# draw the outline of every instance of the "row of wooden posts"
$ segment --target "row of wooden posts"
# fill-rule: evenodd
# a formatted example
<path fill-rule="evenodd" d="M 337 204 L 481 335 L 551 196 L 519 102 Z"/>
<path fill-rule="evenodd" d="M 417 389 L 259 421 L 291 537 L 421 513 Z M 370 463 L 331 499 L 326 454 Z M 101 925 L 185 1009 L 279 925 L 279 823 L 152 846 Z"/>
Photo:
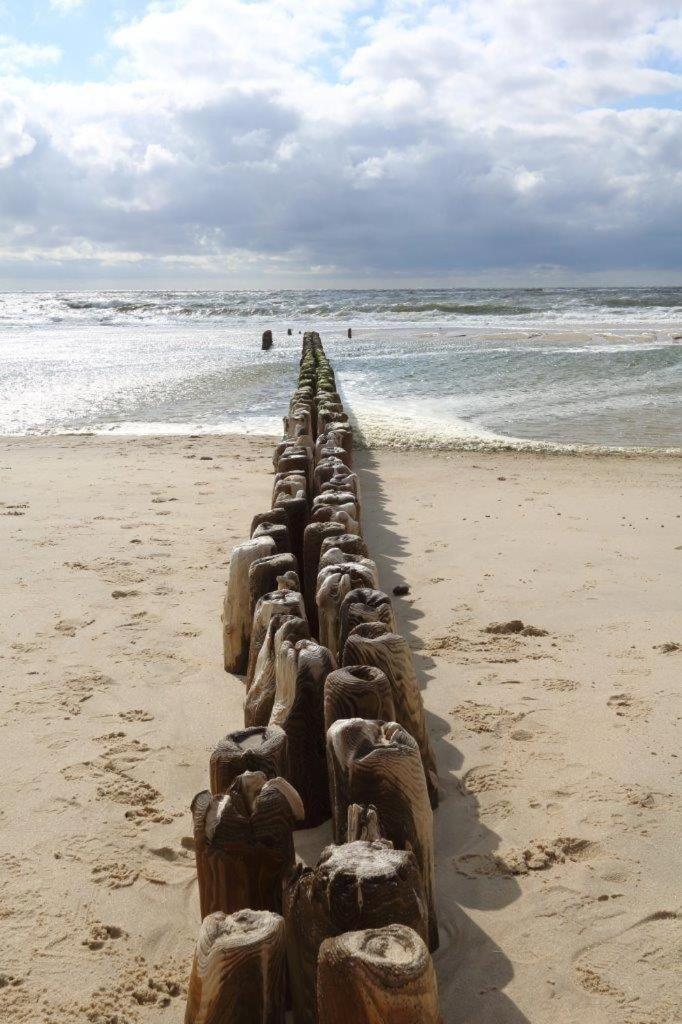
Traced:
<path fill-rule="evenodd" d="M 275 449 L 272 509 L 253 517 L 251 539 L 233 549 L 223 613 L 224 669 L 246 676 L 245 728 L 225 736 L 210 757 L 210 788 L 195 796 L 192 807 L 202 923 L 190 980 L 185 1024 L 283 1024 L 288 1007 L 296 1024 L 436 1024 L 441 1021 L 431 952 L 439 945 L 434 888 L 433 811 L 438 801 L 437 773 L 409 647 L 397 630 L 391 600 L 380 590 L 377 570 L 362 535 L 360 486 L 353 465 L 353 434 L 318 334 L 304 334 L 298 384 L 284 420 L 284 436 Z M 331 817 L 334 841 L 313 866 L 304 866 L 295 855 L 294 831 L 318 826 Z"/>

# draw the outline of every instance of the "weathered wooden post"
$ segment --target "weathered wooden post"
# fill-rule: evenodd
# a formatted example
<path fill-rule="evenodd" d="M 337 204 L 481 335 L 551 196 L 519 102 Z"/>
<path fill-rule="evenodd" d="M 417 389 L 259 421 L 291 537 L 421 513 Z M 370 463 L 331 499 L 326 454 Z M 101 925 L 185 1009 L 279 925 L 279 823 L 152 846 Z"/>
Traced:
<path fill-rule="evenodd" d="M 359 841 L 325 848 L 315 868 L 297 868 L 285 883 L 283 903 L 286 926 L 287 957 L 295 1024 L 317 1024 L 316 977 L 319 948 L 323 940 L 345 932 L 397 923 L 409 926 L 426 940 L 428 928 L 422 881 L 413 853 L 396 849 L 384 841 L 368 842 Z"/>
<path fill-rule="evenodd" d="M 326 731 L 336 720 L 353 718 L 374 719 L 388 721 L 394 720 L 395 712 L 390 682 L 382 671 L 373 666 L 357 665 L 339 669 L 329 674 L 324 685 L 324 717 Z"/>
<path fill-rule="evenodd" d="M 252 616 L 258 600 L 265 594 L 278 588 L 278 578 L 290 573 L 297 573 L 298 565 L 295 556 L 289 552 L 285 552 L 258 559 L 250 564 L 248 576 L 248 584 L 250 611 Z M 300 585 L 295 588 L 300 589 Z"/>
<path fill-rule="evenodd" d="M 367 546 L 362 537 L 357 534 L 344 533 L 339 535 L 331 535 L 323 537 L 320 552 L 320 558 L 324 557 L 327 553 L 333 549 L 338 549 L 348 554 L 359 555 L 368 558 L 369 554 Z"/>
<path fill-rule="evenodd" d="M 306 474 L 297 470 L 284 473 L 275 474 L 272 498 L 273 505 L 276 505 L 279 498 L 286 498 L 303 499 L 307 501 L 308 493 L 308 479 Z"/>
<path fill-rule="evenodd" d="M 309 511 L 308 501 L 306 497 L 291 497 L 283 493 L 276 500 L 274 504 L 274 510 L 282 509 L 285 513 L 287 526 L 288 526 L 292 552 L 296 558 L 299 566 L 303 566 L 303 533 L 308 521 Z"/>
<path fill-rule="evenodd" d="M 398 848 L 413 850 L 420 868 L 429 912 L 429 947 L 434 950 L 438 947 L 433 847 L 433 813 L 430 805 L 423 766 L 416 741 L 397 723 L 370 721 L 357 718 L 333 722 L 327 734 L 327 750 L 334 836 L 336 842 L 345 842 L 350 803 L 373 804 L 376 808 L 383 834 Z"/>
<path fill-rule="evenodd" d="M 223 631 L 224 665 L 226 671 L 242 674 L 247 668 L 252 621 L 252 616 L 249 605 L 249 569 L 254 561 L 272 555 L 275 550 L 275 541 L 267 536 L 252 539 L 234 548 L 231 554 L 227 586 L 222 615 Z"/>
<path fill-rule="evenodd" d="M 312 506 L 313 511 L 323 508 L 332 508 L 338 511 L 344 511 L 353 518 L 356 522 L 360 523 L 359 504 L 355 496 L 352 492 L 341 491 L 343 492 L 325 492 L 318 495 L 313 499 Z"/>
<path fill-rule="evenodd" d="M 221 912 L 209 914 L 202 923 L 197 941 L 189 986 L 184 1024 L 284 1024 L 286 991 L 285 978 L 285 928 L 283 918 L 278 914 L 261 910 L 243 909 L 229 916 Z"/>
<path fill-rule="evenodd" d="M 319 569 L 316 596 L 320 641 L 332 651 L 335 658 L 340 653 L 340 611 L 343 600 L 350 591 L 357 588 L 374 588 L 377 584 L 376 566 L 367 559 L 366 564 L 349 561 Z"/>
<path fill-rule="evenodd" d="M 307 615 L 312 631 L 317 633 L 317 607 L 315 599 L 321 547 L 325 539 L 344 535 L 344 529 L 341 523 L 334 522 L 312 522 L 305 527 L 303 543 L 303 584 Z"/>
<path fill-rule="evenodd" d="M 247 691 L 253 682 L 259 654 L 267 633 L 267 628 L 272 617 L 277 614 L 286 614 L 306 619 L 303 599 L 300 592 L 283 587 L 283 589 L 275 590 L 264 595 L 258 600 L 253 615 L 253 622 L 251 632 L 251 640 L 246 675 Z"/>
<path fill-rule="evenodd" d="M 267 727 L 247 728 L 229 733 L 217 745 L 210 757 L 209 768 L 211 793 L 215 795 L 228 792 L 235 779 L 245 772 L 262 772 L 267 778 L 286 777 L 287 763 L 287 742 L 285 733 L 277 725 Z"/>
<path fill-rule="evenodd" d="M 343 600 L 339 612 L 339 647 L 342 654 L 348 636 L 353 629 L 366 622 L 379 622 L 390 632 L 396 632 L 396 622 L 391 600 L 387 594 L 380 590 L 366 587 L 360 587 L 350 591 Z"/>
<path fill-rule="evenodd" d="M 431 804 L 434 809 L 438 803 L 438 781 L 436 760 L 429 739 L 423 702 L 418 686 L 410 649 L 404 638 L 398 634 L 389 630 L 383 622 L 376 621 L 358 625 L 350 632 L 344 646 L 342 659 L 344 665 L 361 664 L 375 665 L 385 673 L 391 685 L 396 713 L 395 720 L 402 725 L 418 744 L 424 765 Z"/>
<path fill-rule="evenodd" d="M 259 526 L 265 524 L 280 524 L 288 527 L 288 518 L 285 510 L 281 508 L 273 508 L 255 515 L 252 520 L 250 532 L 250 536 L 254 537 Z"/>
<path fill-rule="evenodd" d="M 272 538 L 275 543 L 275 554 L 285 553 L 290 551 L 290 541 L 287 526 L 283 523 L 279 523 L 267 520 L 258 524 L 253 532 L 252 537 L 257 538 L 263 536 L 268 536 Z"/>
<path fill-rule="evenodd" d="M 271 722 L 282 727 L 288 739 L 288 778 L 300 794 L 305 810 L 305 822 L 298 827 L 312 828 L 329 818 L 329 796 L 325 750 L 324 709 L 324 683 L 329 673 L 335 669 L 336 664 L 328 650 L 313 640 L 301 640 L 294 644 L 284 640 L 276 654 L 276 687 Z"/>
<path fill-rule="evenodd" d="M 393 924 L 381 928 L 352 932 L 324 940 L 320 946 L 317 977 L 318 1024 L 348 1024 L 351 1006 L 353 1024 L 440 1024 L 436 978 L 431 957 L 424 942 L 414 930 L 403 925 Z"/>
<path fill-rule="evenodd" d="M 298 792 L 282 777 L 268 780 L 263 772 L 245 772 L 234 780 L 227 794 L 212 795 L 207 789 L 196 795 L 191 806 L 193 818 L 196 860 L 202 918 L 218 910 L 230 913 L 246 908 L 281 911 L 281 891 L 283 879 L 294 866 L 295 856 L 292 832 L 300 825 L 304 812 Z"/>
<path fill-rule="evenodd" d="M 262 350 L 269 350 L 273 343 L 273 336 L 271 330 L 267 330 L 263 332 L 262 339 Z"/>
<path fill-rule="evenodd" d="M 247 692 L 244 703 L 244 720 L 246 726 L 266 726 L 270 720 L 276 688 L 276 655 L 282 642 L 286 640 L 294 643 L 302 639 L 310 639 L 310 630 L 305 620 L 295 616 L 278 614 L 271 618 L 256 663 L 253 681 Z"/>
<path fill-rule="evenodd" d="M 336 522 L 342 525 L 345 533 L 361 534 L 359 522 L 346 512 L 329 506 L 319 506 L 311 511 L 311 522 Z"/>

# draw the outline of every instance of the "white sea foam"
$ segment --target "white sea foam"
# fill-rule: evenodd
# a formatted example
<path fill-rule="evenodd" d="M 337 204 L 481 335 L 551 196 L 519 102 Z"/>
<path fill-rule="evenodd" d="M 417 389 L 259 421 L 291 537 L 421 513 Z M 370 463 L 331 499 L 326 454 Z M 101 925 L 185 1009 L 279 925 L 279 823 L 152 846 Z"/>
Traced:
<path fill-rule="evenodd" d="M 406 411 L 402 406 L 399 411 L 386 407 L 375 407 L 351 413 L 351 422 L 355 430 L 356 446 L 362 449 L 393 449 L 409 451 L 514 451 L 547 454 L 619 454 L 630 455 L 645 454 L 682 458 L 682 448 L 678 446 L 653 446 L 565 443 L 508 436 L 492 432 L 455 418 L 444 420 L 427 416 L 416 410 Z"/>

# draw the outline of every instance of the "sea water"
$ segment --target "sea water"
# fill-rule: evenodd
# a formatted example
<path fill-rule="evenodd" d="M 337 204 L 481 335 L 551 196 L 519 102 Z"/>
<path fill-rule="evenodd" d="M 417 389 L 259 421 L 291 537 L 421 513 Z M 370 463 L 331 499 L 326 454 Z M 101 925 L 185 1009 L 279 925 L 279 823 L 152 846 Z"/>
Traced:
<path fill-rule="evenodd" d="M 612 289 L 442 289 L 278 291 L 170 291 L 0 293 L 0 434 L 29 434 L 80 432 L 144 434 L 218 432 L 277 433 L 295 379 L 302 331 L 318 329 L 336 370 L 338 384 L 364 442 L 400 447 L 477 448 L 577 448 L 674 449 L 682 447 L 682 288 Z M 261 333 L 272 328 L 275 344 L 267 353 L 260 350 Z"/>

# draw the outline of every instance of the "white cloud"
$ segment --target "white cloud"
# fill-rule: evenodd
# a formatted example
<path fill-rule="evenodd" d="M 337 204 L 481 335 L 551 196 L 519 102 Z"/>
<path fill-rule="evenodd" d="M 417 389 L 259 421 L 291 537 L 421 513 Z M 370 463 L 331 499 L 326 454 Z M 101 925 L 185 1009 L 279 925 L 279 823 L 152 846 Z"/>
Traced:
<path fill-rule="evenodd" d="M 35 145 L 35 140 L 26 129 L 26 122 L 24 114 L 20 106 L 10 96 L 4 95 L 0 90 L 0 170 L 8 168 L 19 158 L 28 155 L 33 149 Z"/>
<path fill-rule="evenodd" d="M 10 75 L 44 64 L 54 64 L 60 59 L 61 53 L 58 47 L 46 45 L 36 45 L 24 44 L 9 36 L 0 34 L 0 75 Z"/>
<path fill-rule="evenodd" d="M 52 9 L 64 14 L 68 13 L 84 4 L 85 0 L 49 0 L 50 6 Z"/>
<path fill-rule="evenodd" d="M 618 10 L 586 0 L 463 0 L 459 3 L 422 0 L 189 0 L 169 6 L 156 5 L 111 36 L 119 59 L 115 74 L 105 82 L 43 84 L 19 73 L 59 55 L 0 41 L 11 54 L 0 115 L 0 228 L 27 225 L 35 260 L 51 250 L 66 252 L 78 236 L 77 260 L 117 264 L 103 252 L 128 253 L 176 273 L 183 264 L 194 271 L 233 266 L 234 253 L 256 274 L 279 267 L 337 267 L 339 272 L 427 274 L 498 266 L 562 265 L 583 268 L 680 266 L 677 228 L 682 221 L 682 114 L 665 97 L 682 87 L 679 65 L 682 25 L 679 5 L 658 0 L 622 0 Z M 27 253 L 27 236 L 18 233 L 8 248 Z"/>

